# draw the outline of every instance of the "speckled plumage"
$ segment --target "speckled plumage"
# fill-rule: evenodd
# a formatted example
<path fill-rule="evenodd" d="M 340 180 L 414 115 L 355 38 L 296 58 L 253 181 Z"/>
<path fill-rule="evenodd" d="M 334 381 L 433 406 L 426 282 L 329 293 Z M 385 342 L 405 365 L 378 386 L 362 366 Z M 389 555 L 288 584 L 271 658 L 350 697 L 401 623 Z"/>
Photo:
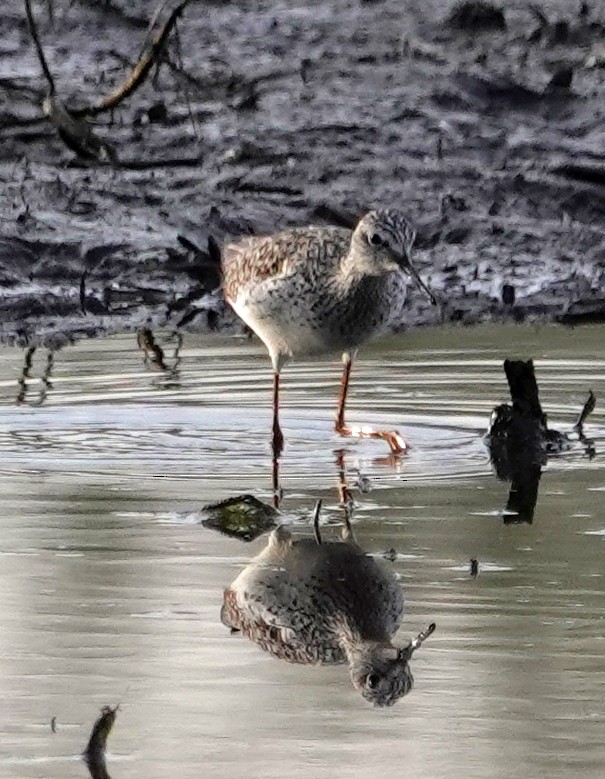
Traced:
<path fill-rule="evenodd" d="M 405 218 L 394 210 L 367 213 L 353 232 L 342 228 L 313 226 L 289 230 L 266 237 L 251 237 L 225 247 L 223 261 L 223 287 L 226 298 L 238 314 L 265 342 L 275 365 L 282 365 L 293 356 L 354 350 L 368 338 L 384 330 L 392 320 L 401 316 L 407 285 L 406 274 L 384 247 L 370 247 L 366 238 L 370 231 L 379 230 L 406 250 L 414 241 L 414 230 Z"/>
<path fill-rule="evenodd" d="M 294 540 L 283 526 L 273 532 L 266 547 L 239 575 L 225 591 L 221 617 L 224 624 L 241 632 L 275 657 L 295 663 L 310 664 L 349 664 L 354 685 L 365 697 L 378 705 L 389 705 L 412 688 L 413 680 L 405 657 L 390 642 L 402 622 L 404 606 L 402 591 L 392 572 L 384 563 L 369 556 L 352 540 L 319 544 L 309 539 Z M 372 675 L 376 683 L 370 690 L 367 681 Z"/>
<path fill-rule="evenodd" d="M 276 459 L 282 451 L 283 439 L 279 419 L 279 378 L 282 367 L 294 356 L 314 355 L 340 351 L 343 355 L 344 368 L 336 427 L 339 434 L 386 439 L 395 454 L 406 450 L 404 440 L 395 432 L 380 432 L 345 427 L 344 413 L 352 360 L 357 348 L 369 338 L 387 329 L 392 322 L 401 318 L 409 276 L 432 297 L 409 261 L 416 231 L 404 215 L 394 210 L 371 211 L 361 219 L 353 231 L 332 227 L 308 227 L 291 229 L 271 236 L 247 238 L 224 247 L 222 262 L 223 288 L 226 299 L 238 315 L 264 342 L 270 354 L 274 371 L 273 424 L 273 451 Z"/>

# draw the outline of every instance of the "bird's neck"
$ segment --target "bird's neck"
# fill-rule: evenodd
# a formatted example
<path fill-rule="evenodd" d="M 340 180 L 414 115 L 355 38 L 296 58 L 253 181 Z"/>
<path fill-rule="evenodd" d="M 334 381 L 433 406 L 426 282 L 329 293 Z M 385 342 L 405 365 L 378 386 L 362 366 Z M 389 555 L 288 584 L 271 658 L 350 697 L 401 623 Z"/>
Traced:
<path fill-rule="evenodd" d="M 379 276 L 385 272 L 376 263 L 372 263 L 367 257 L 352 249 L 343 259 L 341 263 L 340 273 L 340 277 L 343 283 L 351 285 L 357 283 L 361 279 L 368 277 Z"/>
<path fill-rule="evenodd" d="M 349 294 L 357 287 L 372 283 L 379 284 L 389 277 L 393 272 L 397 272 L 398 266 L 393 262 L 380 262 L 376 257 L 368 255 L 352 246 L 350 251 L 342 260 L 338 277 L 338 284 Z"/>
<path fill-rule="evenodd" d="M 373 653 L 383 648 L 391 645 L 388 637 L 384 632 L 376 629 L 372 631 L 372 635 L 362 634 L 359 628 L 355 626 L 348 620 L 342 618 L 334 625 L 334 629 L 339 638 L 339 642 L 348 659 L 349 663 L 357 663 L 371 657 Z"/>

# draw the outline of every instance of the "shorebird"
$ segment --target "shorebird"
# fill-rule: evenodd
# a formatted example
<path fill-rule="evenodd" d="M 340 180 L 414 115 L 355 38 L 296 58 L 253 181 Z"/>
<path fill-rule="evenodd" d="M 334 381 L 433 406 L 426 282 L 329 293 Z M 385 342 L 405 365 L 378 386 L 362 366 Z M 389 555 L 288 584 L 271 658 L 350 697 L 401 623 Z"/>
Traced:
<path fill-rule="evenodd" d="M 404 607 L 402 591 L 393 573 L 385 563 L 367 555 L 355 541 L 347 518 L 343 542 L 322 542 L 319 530 L 320 501 L 315 508 L 315 540 L 306 538 L 294 540 L 288 530 L 281 525 L 270 534 L 266 548 L 245 568 L 225 591 L 221 621 L 234 632 L 241 632 L 273 656 L 290 662 L 310 665 L 348 663 L 352 682 L 365 699 L 377 706 L 389 706 L 412 689 L 414 680 L 408 664 L 412 654 L 435 629 L 434 623 L 404 647 L 395 647 L 391 640 L 401 624 Z"/>
<path fill-rule="evenodd" d="M 273 367 L 273 417 L 272 438 L 274 457 L 280 457 L 284 440 L 279 421 L 279 388 L 281 370 L 292 357 L 340 352 L 343 356 L 343 369 L 335 427 L 336 432 L 345 436 L 380 438 L 387 441 L 393 453 L 400 454 L 407 448 L 404 440 L 397 431 L 377 431 L 362 427 L 348 427 L 345 422 L 345 407 L 352 365 L 359 346 L 369 338 L 383 331 L 402 314 L 410 278 L 427 294 L 434 305 L 435 299 L 411 263 L 411 253 L 416 233 L 410 221 L 399 211 L 388 209 L 368 212 L 352 231 L 343 228 L 310 226 L 292 229 L 263 237 L 248 237 L 224 247 L 222 259 L 223 290 L 226 299 L 245 324 L 258 335 L 268 349 Z"/>

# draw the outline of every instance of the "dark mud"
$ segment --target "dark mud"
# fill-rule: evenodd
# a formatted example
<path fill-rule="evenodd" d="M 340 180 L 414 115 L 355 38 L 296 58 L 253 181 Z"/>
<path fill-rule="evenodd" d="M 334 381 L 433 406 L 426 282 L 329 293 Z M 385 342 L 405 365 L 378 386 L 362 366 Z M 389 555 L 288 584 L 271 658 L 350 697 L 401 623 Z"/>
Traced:
<path fill-rule="evenodd" d="M 605 134 L 605 13 L 562 0 L 504 9 L 504 23 L 487 24 L 471 14 L 451 15 L 454 3 L 342 0 L 297 2 L 191 2 L 171 39 L 168 59 L 137 92 L 113 113 L 95 119 L 95 135 L 114 149 L 118 163 L 102 165 L 79 160 L 40 113 L 45 87 L 20 1 L 0 0 L 0 295 L 0 339 L 10 343 L 59 345 L 75 338 L 142 327 L 222 328 L 234 322 L 218 298 L 203 295 L 212 285 L 197 254 L 177 243 L 182 232 L 204 250 L 209 233 L 218 239 L 305 223 L 349 223 L 370 207 L 395 205 L 408 211 L 419 225 L 417 265 L 445 305 L 436 313 L 419 294 L 413 296 L 403 326 L 448 321 L 468 323 L 497 319 L 582 321 L 601 318 L 605 311 Z M 34 3 L 40 33 L 60 97 L 70 107 L 95 102 L 123 80 L 129 65 L 136 61 L 155 2 L 112 0 L 107 1 Z"/>

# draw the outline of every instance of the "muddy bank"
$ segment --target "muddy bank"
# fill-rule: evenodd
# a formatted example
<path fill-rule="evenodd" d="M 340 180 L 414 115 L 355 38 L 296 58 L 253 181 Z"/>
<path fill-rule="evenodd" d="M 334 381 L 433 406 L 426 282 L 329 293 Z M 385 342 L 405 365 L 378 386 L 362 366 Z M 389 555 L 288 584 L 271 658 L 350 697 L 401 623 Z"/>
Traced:
<path fill-rule="evenodd" d="M 189 235 L 203 250 L 209 233 L 221 240 L 247 232 L 263 233 L 296 223 L 347 223 L 371 207 L 395 205 L 408 211 L 420 227 L 416 263 L 445 304 L 439 313 L 430 309 L 420 294 L 413 296 L 403 326 L 452 321 L 468 323 L 507 318 L 576 321 L 601 318 L 605 309 L 605 166 L 603 146 L 605 15 L 564 2 L 539 3 L 543 16 L 527 8 L 504 9 L 502 21 L 490 24 L 470 15 L 447 20 L 454 3 L 342 0 L 327 3 L 191 2 L 179 24 L 179 48 L 173 35 L 166 64 L 112 114 L 97 118 L 94 133 L 113 148 L 119 162 L 110 165 L 82 162 L 63 144 L 39 110 L 45 86 L 20 4 L 0 1 L 0 233 L 0 339 L 24 345 L 43 341 L 60 344 L 73 338 L 142 327 L 222 328 L 237 325 L 218 297 L 204 295 L 213 286 L 196 255 L 178 244 L 177 234 Z M 71 107 L 86 104 L 111 91 L 135 61 L 156 2 L 113 0 L 103 3 L 55 1 L 52 24 L 45 3 L 34 4 L 43 44 L 62 99 Z"/>

